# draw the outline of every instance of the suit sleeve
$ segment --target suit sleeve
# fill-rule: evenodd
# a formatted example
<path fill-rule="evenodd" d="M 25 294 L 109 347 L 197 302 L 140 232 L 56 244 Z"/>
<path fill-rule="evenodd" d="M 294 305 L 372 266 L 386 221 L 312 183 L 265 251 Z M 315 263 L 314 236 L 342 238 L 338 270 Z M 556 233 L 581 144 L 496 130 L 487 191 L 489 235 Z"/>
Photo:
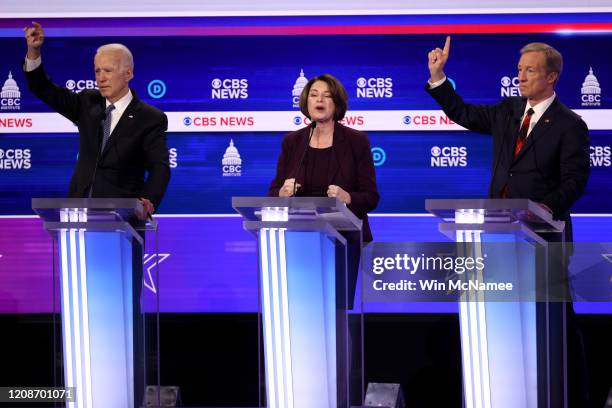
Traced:
<path fill-rule="evenodd" d="M 471 131 L 487 134 L 492 134 L 499 105 L 486 105 L 466 104 L 460 96 L 454 90 L 449 80 L 447 80 L 437 88 L 430 89 L 427 83 L 425 89 L 436 101 L 448 117 L 456 123 L 465 128 Z"/>
<path fill-rule="evenodd" d="M 291 143 L 288 137 L 285 137 L 282 143 L 281 152 L 278 158 L 275 176 L 270 185 L 268 192 L 268 196 L 274 197 L 278 197 L 280 188 L 283 186 L 284 182 L 288 177 L 289 171 L 290 171 L 289 166 L 291 161 L 291 157 L 293 150 L 291 146 Z"/>
<path fill-rule="evenodd" d="M 152 127 L 145 132 L 143 139 L 143 146 L 145 165 L 148 175 L 147 179 L 143 188 L 142 197 L 149 199 L 157 210 L 164 195 L 170 179 L 169 154 L 166 139 L 166 132 L 168 123 L 166 115 L 162 114 Z"/>
<path fill-rule="evenodd" d="M 64 88 L 60 87 L 51 81 L 45 72 L 42 64 L 37 68 L 28 72 L 24 72 L 27 82 L 29 90 L 38 98 L 48 105 L 54 110 L 74 123 L 78 123 L 81 106 L 81 101 L 78 95 Z"/>
<path fill-rule="evenodd" d="M 357 149 L 356 162 L 356 172 L 357 179 L 355 191 L 348 191 L 351 197 L 351 203 L 347 206 L 352 212 L 360 218 L 362 218 L 369 212 L 375 209 L 379 201 L 380 196 L 377 189 L 376 178 L 372 154 L 370 144 L 365 133 L 361 142 L 361 146 Z"/>
<path fill-rule="evenodd" d="M 560 183 L 558 187 L 545 196 L 541 202 L 553 210 L 554 217 L 558 219 L 564 214 L 568 212 L 573 204 L 584 192 L 590 172 L 589 142 L 588 129 L 584 121 L 576 117 L 574 123 L 563 130 L 559 161 L 560 165 Z"/>

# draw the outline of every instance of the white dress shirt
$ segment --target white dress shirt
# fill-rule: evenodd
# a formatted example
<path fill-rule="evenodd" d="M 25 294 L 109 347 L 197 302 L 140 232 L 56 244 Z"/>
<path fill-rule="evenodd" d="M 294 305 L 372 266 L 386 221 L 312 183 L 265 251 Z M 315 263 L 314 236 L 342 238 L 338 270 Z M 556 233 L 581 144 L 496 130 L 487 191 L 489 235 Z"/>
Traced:
<path fill-rule="evenodd" d="M 527 134 L 527 139 L 531 132 L 539 120 L 545 112 L 550 106 L 556 97 L 556 93 L 553 92 L 553 95 L 534 106 L 533 107 L 528 99 L 523 116 L 521 118 L 521 124 L 527 112 L 530 108 L 534 110 L 534 112 L 531 117 L 530 122 L 529 128 Z"/>

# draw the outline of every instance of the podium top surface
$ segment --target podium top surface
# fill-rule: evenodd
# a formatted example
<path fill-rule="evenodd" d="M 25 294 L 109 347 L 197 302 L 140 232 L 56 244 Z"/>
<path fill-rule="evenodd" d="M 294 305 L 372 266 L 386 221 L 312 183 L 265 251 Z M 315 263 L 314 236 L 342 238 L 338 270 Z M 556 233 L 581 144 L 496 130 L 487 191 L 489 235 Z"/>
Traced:
<path fill-rule="evenodd" d="M 528 199 L 428 199 L 425 206 L 429 212 L 446 222 L 452 223 L 479 223 L 484 224 L 497 223 L 509 223 L 520 222 L 534 229 L 545 229 L 558 232 L 563 231 L 565 225 L 564 221 L 555 221 L 550 213 L 538 204 Z M 478 220 L 470 222 L 469 219 Z"/>
<path fill-rule="evenodd" d="M 140 211 L 142 211 L 142 204 L 139 199 L 135 198 L 32 198 L 32 209 L 46 222 L 65 222 L 69 221 L 78 222 L 105 221 L 121 221 L 125 222 L 136 215 Z M 70 215 L 76 216 L 70 220 Z M 68 219 L 64 218 L 68 215 Z"/>
<path fill-rule="evenodd" d="M 232 207 L 248 221 L 276 221 L 280 222 L 305 221 L 325 221 L 337 230 L 352 231 L 360 231 L 362 226 L 362 221 L 358 218 L 338 198 L 324 197 L 232 197 Z"/>

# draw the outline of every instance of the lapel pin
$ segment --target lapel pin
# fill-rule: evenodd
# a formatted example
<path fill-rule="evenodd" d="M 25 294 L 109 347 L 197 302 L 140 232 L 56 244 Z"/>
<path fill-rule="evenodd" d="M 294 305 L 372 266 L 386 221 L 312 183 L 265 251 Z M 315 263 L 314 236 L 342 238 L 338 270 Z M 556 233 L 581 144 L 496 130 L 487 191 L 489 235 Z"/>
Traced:
<path fill-rule="evenodd" d="M 546 119 L 545 118 L 544 123 L 550 123 L 550 119 Z"/>
<path fill-rule="evenodd" d="M 128 115 L 128 118 L 132 119 L 133 117 L 133 115 Z"/>

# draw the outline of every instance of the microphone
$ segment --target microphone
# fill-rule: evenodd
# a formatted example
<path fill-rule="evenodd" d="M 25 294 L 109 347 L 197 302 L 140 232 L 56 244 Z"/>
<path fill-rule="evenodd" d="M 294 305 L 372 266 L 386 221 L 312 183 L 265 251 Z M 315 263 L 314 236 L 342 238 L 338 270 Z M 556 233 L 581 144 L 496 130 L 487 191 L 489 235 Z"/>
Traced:
<path fill-rule="evenodd" d="M 314 133 L 317 124 L 314 120 L 309 127 L 310 127 L 310 131 L 308 139 L 302 155 L 295 173 L 295 179 L 293 192 L 293 196 L 295 196 L 297 188 L 297 177 L 302 166 L 309 145 Z"/>
<path fill-rule="evenodd" d="M 102 144 L 101 142 L 99 147 L 93 172 L 89 185 L 89 189 L 88 198 L 92 198 L 93 194 L 93 189 L 95 181 L 95 177 L 96 173 L 99 163 L 101 156 Z M 99 122 L 98 126 L 98 130 L 97 134 L 99 140 L 100 138 L 100 133 L 103 127 L 105 120 L 107 119 L 106 110 L 99 106 L 100 110 L 98 114 Z"/>

